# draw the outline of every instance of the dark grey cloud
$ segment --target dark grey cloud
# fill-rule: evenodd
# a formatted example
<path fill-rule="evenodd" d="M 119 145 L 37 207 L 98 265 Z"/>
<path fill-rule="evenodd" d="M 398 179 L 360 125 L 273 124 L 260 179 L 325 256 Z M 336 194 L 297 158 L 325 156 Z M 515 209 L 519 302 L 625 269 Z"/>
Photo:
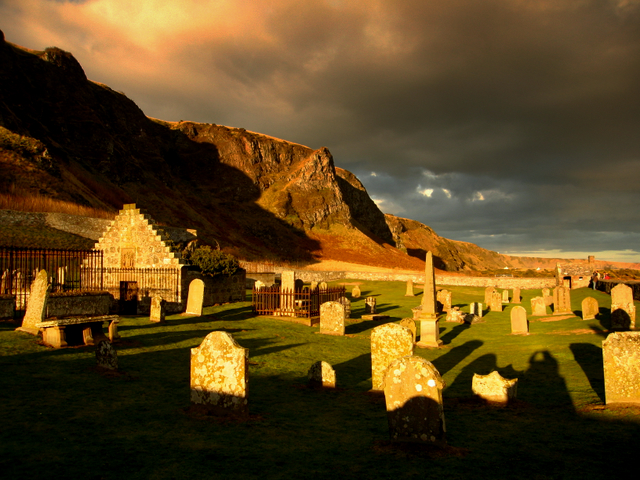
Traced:
<path fill-rule="evenodd" d="M 171 120 L 187 119 L 242 127 L 314 147 L 328 146 L 337 165 L 355 172 L 384 211 L 422 221 L 442 235 L 502 251 L 558 250 L 568 252 L 638 251 L 640 185 L 640 94 L 640 2 L 636 0 L 451 0 L 447 2 L 384 0 L 361 6 L 339 0 L 306 2 L 247 2 L 231 7 L 232 3 L 183 0 L 182 9 L 166 13 L 161 2 L 147 2 L 155 7 L 133 9 L 123 0 L 97 0 L 75 3 L 26 0 L 20 3 L 0 1 L 0 12 L 11 24 L 2 27 L 8 40 L 36 49 L 53 44 L 73 52 L 91 77 L 126 93 L 150 116 Z M 103 5 L 119 6 L 127 15 L 106 14 Z"/>

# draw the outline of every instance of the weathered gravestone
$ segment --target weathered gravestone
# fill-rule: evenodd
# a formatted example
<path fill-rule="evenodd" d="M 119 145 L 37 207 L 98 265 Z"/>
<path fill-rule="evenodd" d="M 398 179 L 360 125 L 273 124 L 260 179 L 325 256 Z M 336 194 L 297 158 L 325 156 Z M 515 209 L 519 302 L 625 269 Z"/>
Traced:
<path fill-rule="evenodd" d="M 375 314 L 377 313 L 376 308 L 376 298 L 374 297 L 367 297 L 365 301 L 365 314 Z"/>
<path fill-rule="evenodd" d="M 493 312 L 502 312 L 502 296 L 499 291 L 494 291 L 491 296 L 489 307 L 489 309 Z"/>
<path fill-rule="evenodd" d="M 308 383 L 310 387 L 317 388 L 336 388 L 336 375 L 332 366 L 328 363 L 324 361 L 318 361 L 311 366 L 308 372 Z"/>
<path fill-rule="evenodd" d="M 9 272 L 8 270 L 4 270 L 2 277 L 0 281 L 0 295 L 4 295 L 5 294 L 9 291 Z"/>
<path fill-rule="evenodd" d="M 384 381 L 384 391 L 390 435 L 393 441 L 431 443 L 442 446 L 446 444 L 442 391 L 445 385 L 438 371 L 431 362 L 417 356 L 407 356 L 394 360 L 387 369 Z"/>
<path fill-rule="evenodd" d="M 521 297 L 520 288 L 516 287 L 512 289 L 514 290 L 513 291 L 512 298 L 511 302 L 517 304 L 521 303 Z"/>
<path fill-rule="evenodd" d="M 233 414 L 243 416 L 248 414 L 248 350 L 238 345 L 228 332 L 216 331 L 207 335 L 199 347 L 191 348 L 191 370 L 190 383 L 192 404 L 200 406 L 212 414 L 219 415 Z"/>
<path fill-rule="evenodd" d="M 35 325 L 44 321 L 46 310 L 46 306 L 50 290 L 50 286 L 46 270 L 40 270 L 32 283 L 29 298 L 27 304 L 26 312 L 21 326 L 17 330 L 25 332 L 34 335 L 38 335 L 39 329 Z"/>
<path fill-rule="evenodd" d="M 254 284 L 254 288 L 255 290 L 259 290 L 265 287 L 266 286 L 265 283 L 260 280 L 256 280 Z"/>
<path fill-rule="evenodd" d="M 318 289 L 318 282 L 316 281 L 312 281 L 310 285 L 310 290 L 312 291 L 316 291 L 314 290 Z"/>
<path fill-rule="evenodd" d="M 405 296 L 409 296 L 411 297 L 415 296 L 414 289 L 413 279 L 408 279 L 406 285 L 406 291 Z"/>
<path fill-rule="evenodd" d="M 466 315 L 466 313 L 462 312 L 459 307 L 455 306 L 457 307 L 453 307 L 447 312 L 445 321 L 448 322 L 463 323 Z"/>
<path fill-rule="evenodd" d="M 502 293 L 502 303 L 506 303 L 508 304 L 510 299 L 509 298 L 509 294 L 508 290 L 503 290 Z"/>
<path fill-rule="evenodd" d="M 303 280 L 299 279 L 295 279 L 294 284 L 294 290 L 296 291 L 300 291 L 303 289 L 304 285 L 304 284 Z"/>
<path fill-rule="evenodd" d="M 606 404 L 619 403 L 629 403 L 640 404 L 640 332 L 612 332 L 603 342 L 604 379 L 605 385 L 605 394 Z"/>
<path fill-rule="evenodd" d="M 165 302 L 161 296 L 156 295 L 152 297 L 151 303 L 150 316 L 150 322 L 156 322 L 160 323 L 165 321 L 165 313 L 164 304 Z"/>
<path fill-rule="evenodd" d="M 515 399 L 517 391 L 517 379 L 504 379 L 496 370 L 487 375 L 474 374 L 472 381 L 472 390 L 473 394 L 490 403 L 504 406 L 508 404 L 510 400 Z"/>
<path fill-rule="evenodd" d="M 320 290 L 327 290 L 328 288 L 328 284 L 325 282 L 321 282 L 318 287 L 319 287 Z"/>
<path fill-rule="evenodd" d="M 439 322 L 436 310 L 436 293 L 435 272 L 433 264 L 433 256 L 431 251 L 428 251 L 425 260 L 425 278 L 423 294 L 419 316 L 420 326 L 420 339 L 416 344 L 421 347 L 433 347 L 437 348 L 441 347 L 443 343 L 439 336 Z"/>
<path fill-rule="evenodd" d="M 547 306 L 544 297 L 535 297 L 531 299 L 532 316 L 542 316 L 547 315 Z"/>
<path fill-rule="evenodd" d="M 550 296 L 550 289 L 546 287 L 541 290 L 541 293 L 543 297 L 547 297 Z"/>
<path fill-rule="evenodd" d="M 441 303 L 441 312 L 448 312 L 451 310 L 452 298 L 452 292 L 444 289 L 437 292 L 437 297 L 436 295 L 437 302 Z"/>
<path fill-rule="evenodd" d="M 361 294 L 361 292 L 359 286 L 358 287 L 357 285 L 353 287 L 352 292 L 351 294 L 352 298 L 360 298 Z"/>
<path fill-rule="evenodd" d="M 568 287 L 563 286 L 559 286 L 554 289 L 553 294 L 554 310 L 554 314 L 572 314 L 571 306 L 570 291 Z"/>
<path fill-rule="evenodd" d="M 320 333 L 330 335 L 344 335 L 345 331 L 345 311 L 344 306 L 339 302 L 331 301 L 321 304 L 320 309 Z"/>
<path fill-rule="evenodd" d="M 204 289 L 204 282 L 200 279 L 195 279 L 190 282 L 188 293 L 187 304 L 185 314 L 201 316 L 203 311 Z"/>
<path fill-rule="evenodd" d="M 470 304 L 470 314 L 475 315 L 481 318 L 483 315 L 483 304 L 478 302 L 474 302 Z"/>
<path fill-rule="evenodd" d="M 398 358 L 409 355 L 413 355 L 414 347 L 414 336 L 409 328 L 393 323 L 389 323 L 374 328 L 371 333 L 371 353 L 372 375 L 372 391 L 382 391 L 384 387 L 384 377 L 386 369 L 392 361 Z"/>
<path fill-rule="evenodd" d="M 338 301 L 338 302 L 342 304 L 345 312 L 345 319 L 346 319 L 350 318 L 351 312 L 351 302 L 348 298 L 344 297 L 340 297 Z"/>
<path fill-rule="evenodd" d="M 549 306 L 553 305 L 554 301 L 553 296 L 551 296 L 549 288 L 543 288 L 542 291 L 542 297 L 545 302 L 545 306 Z"/>
<path fill-rule="evenodd" d="M 118 370 L 118 362 L 117 353 L 115 349 L 110 342 L 105 340 L 102 340 L 97 343 L 95 354 L 96 354 L 97 367 L 100 368 L 110 370 Z"/>
<path fill-rule="evenodd" d="M 487 287 L 485 288 L 484 297 L 484 304 L 488 306 L 491 305 L 493 293 L 495 292 L 495 288 L 493 287 Z"/>
<path fill-rule="evenodd" d="M 599 305 L 597 300 L 593 297 L 587 297 L 581 302 L 582 314 L 582 319 L 585 320 L 595 319 L 596 316 L 599 312 Z"/>
<path fill-rule="evenodd" d="M 611 289 L 611 328 L 615 330 L 635 330 L 636 309 L 633 299 L 633 293 L 632 288 L 624 284 L 619 284 Z"/>
<path fill-rule="evenodd" d="M 411 331 L 414 343 L 416 343 L 415 342 L 417 338 L 417 328 L 415 320 L 412 318 L 403 318 L 399 323 L 399 325 L 407 328 Z"/>
<path fill-rule="evenodd" d="M 521 306 L 514 306 L 511 311 L 510 315 L 511 323 L 511 330 L 512 334 L 529 334 L 529 327 L 527 318 L 527 314 L 525 308 Z"/>

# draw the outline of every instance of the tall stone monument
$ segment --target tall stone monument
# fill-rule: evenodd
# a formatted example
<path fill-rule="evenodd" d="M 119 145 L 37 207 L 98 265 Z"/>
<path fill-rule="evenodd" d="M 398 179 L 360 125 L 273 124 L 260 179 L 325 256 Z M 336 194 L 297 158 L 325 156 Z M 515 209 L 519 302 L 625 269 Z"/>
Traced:
<path fill-rule="evenodd" d="M 201 406 L 214 415 L 226 415 L 230 414 L 244 416 L 248 414 L 248 350 L 238 345 L 229 333 L 221 331 L 215 331 L 208 334 L 199 347 L 191 349 L 191 370 L 190 383 L 192 404 Z"/>
<path fill-rule="evenodd" d="M 295 271 L 283 271 L 281 274 L 281 285 L 280 314 L 284 316 L 295 316 Z"/>
<path fill-rule="evenodd" d="M 384 393 L 390 434 L 392 441 L 405 442 L 430 443 L 443 446 L 446 442 L 442 392 L 445 385 L 438 371 L 431 362 L 417 356 L 406 356 L 395 360 L 391 363 L 386 371 L 384 382 Z"/>
<path fill-rule="evenodd" d="M 512 300 L 511 302 L 516 304 L 520 304 L 521 302 L 521 292 L 519 287 L 514 287 L 513 289 Z"/>
<path fill-rule="evenodd" d="M 414 347 L 414 338 L 410 329 L 406 327 L 393 323 L 389 323 L 374 328 L 371 333 L 371 353 L 372 375 L 372 390 L 377 391 L 382 391 L 384 387 L 384 375 L 387 368 L 392 361 L 398 358 L 409 355 L 413 355 Z"/>
<path fill-rule="evenodd" d="M 425 280 L 422 300 L 421 305 L 422 308 L 419 316 L 420 326 L 420 339 L 416 344 L 421 347 L 440 347 L 443 343 L 439 336 L 439 323 L 436 308 L 436 296 L 435 275 L 432 252 L 428 251 L 426 256 L 425 263 Z"/>

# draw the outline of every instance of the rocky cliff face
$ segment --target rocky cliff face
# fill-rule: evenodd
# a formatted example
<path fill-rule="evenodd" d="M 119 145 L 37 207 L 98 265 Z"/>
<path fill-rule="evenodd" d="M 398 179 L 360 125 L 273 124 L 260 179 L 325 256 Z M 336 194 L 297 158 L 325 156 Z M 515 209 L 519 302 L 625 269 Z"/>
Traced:
<path fill-rule="evenodd" d="M 124 203 L 135 202 L 161 222 L 197 228 L 205 240 L 216 240 L 225 247 L 248 255 L 311 259 L 312 253 L 323 247 L 307 233 L 315 229 L 327 230 L 334 224 L 361 231 L 380 242 L 392 242 L 392 237 L 382 214 L 353 175 L 341 169 L 337 173 L 330 151 L 325 148 L 315 149 L 237 128 L 190 122 L 167 122 L 150 119 L 128 98 L 104 85 L 87 80 L 82 68 L 72 55 L 55 47 L 33 52 L 0 40 L 0 188 L 45 195 L 99 208 L 118 208 Z"/>

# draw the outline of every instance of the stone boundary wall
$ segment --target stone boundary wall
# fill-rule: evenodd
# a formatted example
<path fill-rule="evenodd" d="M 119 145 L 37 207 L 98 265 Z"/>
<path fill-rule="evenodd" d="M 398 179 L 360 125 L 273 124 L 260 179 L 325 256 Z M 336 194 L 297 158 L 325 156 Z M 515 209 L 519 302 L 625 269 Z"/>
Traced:
<path fill-rule="evenodd" d="M 64 318 L 64 317 L 85 315 L 90 316 L 99 316 L 109 314 L 114 298 L 109 292 L 70 292 L 68 293 L 50 293 L 48 297 L 46 317 Z"/>
<path fill-rule="evenodd" d="M 182 290 L 183 294 L 182 311 L 186 308 L 186 304 L 188 293 L 189 285 L 193 279 L 200 279 L 205 283 L 203 302 L 203 306 L 210 306 L 216 304 L 245 301 L 246 297 L 246 271 L 240 268 L 234 275 L 228 276 L 221 275 L 213 277 L 203 275 L 197 270 L 192 270 L 188 268 L 183 269 L 182 282 Z"/>
<path fill-rule="evenodd" d="M 531 289 L 552 288 L 556 286 L 556 279 L 553 277 L 531 278 L 503 277 L 479 277 L 448 275 L 436 275 L 436 284 L 441 285 L 486 287 L 491 286 L 498 288 L 507 289 L 518 287 L 522 289 Z M 294 276 L 308 283 L 312 281 L 325 282 L 347 279 L 352 279 L 372 281 L 400 281 L 405 282 L 410 279 L 415 283 L 424 283 L 424 274 L 391 273 L 369 272 L 329 272 L 303 271 L 297 270 Z"/>
<path fill-rule="evenodd" d="M 629 281 L 603 280 L 599 280 L 596 285 L 597 290 L 602 291 L 610 295 L 612 288 L 619 284 L 624 284 L 630 287 L 632 290 L 633 299 L 640 301 L 640 282 L 636 281 Z"/>
<path fill-rule="evenodd" d="M 246 289 L 252 289 L 256 281 L 261 281 L 268 286 L 274 284 L 276 281 L 276 273 L 246 273 Z"/>
<path fill-rule="evenodd" d="M 15 302 L 15 297 L 12 295 L 0 295 L 0 319 L 5 320 L 14 320 Z"/>

